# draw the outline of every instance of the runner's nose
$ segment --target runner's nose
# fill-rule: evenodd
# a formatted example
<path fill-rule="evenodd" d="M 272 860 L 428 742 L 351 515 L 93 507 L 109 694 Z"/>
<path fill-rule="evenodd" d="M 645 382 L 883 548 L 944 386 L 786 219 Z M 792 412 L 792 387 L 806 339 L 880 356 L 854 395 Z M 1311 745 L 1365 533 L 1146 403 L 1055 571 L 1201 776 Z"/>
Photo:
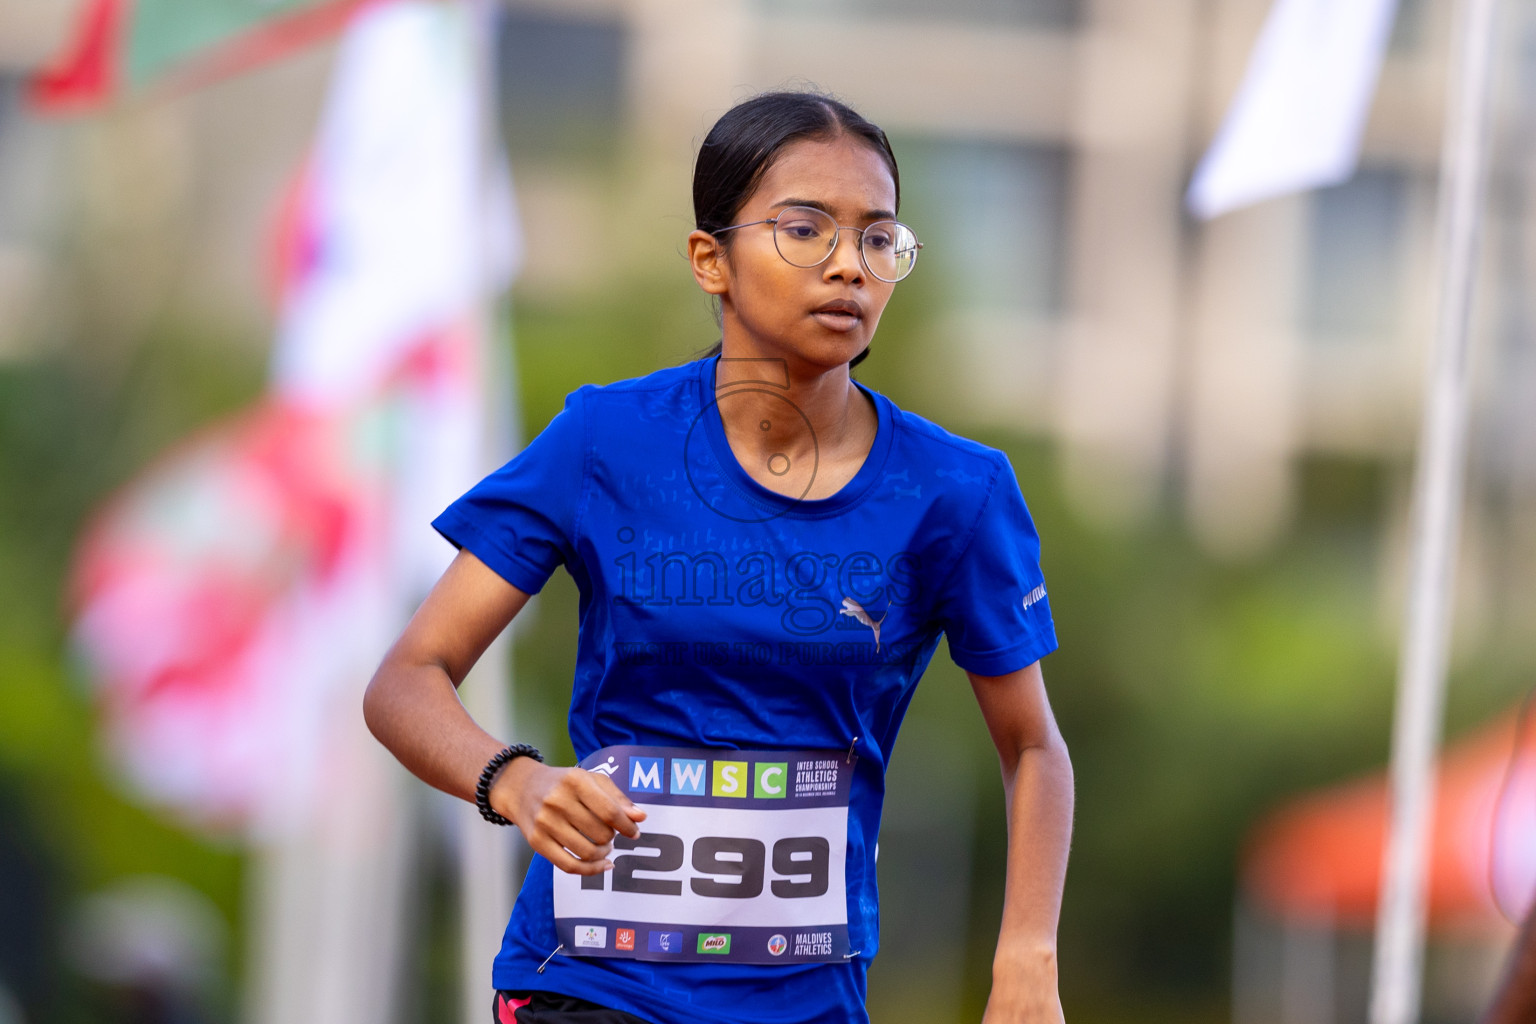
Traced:
<path fill-rule="evenodd" d="M 862 281 L 865 270 L 860 252 L 860 234 L 857 228 L 838 227 L 837 239 L 832 252 L 823 264 L 824 280 Z"/>

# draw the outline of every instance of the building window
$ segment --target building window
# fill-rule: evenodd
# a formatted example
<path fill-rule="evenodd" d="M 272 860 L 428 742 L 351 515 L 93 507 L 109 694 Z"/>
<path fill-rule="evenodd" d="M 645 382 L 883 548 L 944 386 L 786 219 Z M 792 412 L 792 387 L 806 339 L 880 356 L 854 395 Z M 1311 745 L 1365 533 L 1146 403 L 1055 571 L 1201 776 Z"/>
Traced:
<path fill-rule="evenodd" d="M 758 7 L 770 13 L 784 13 L 888 18 L 899 17 L 963 22 L 980 21 L 1053 29 L 1072 29 L 1083 21 L 1083 0 L 756 0 Z"/>
<path fill-rule="evenodd" d="M 1424 49 L 1426 43 L 1428 5 L 1426 0 L 1398 0 L 1388 47 L 1391 53 L 1403 55 L 1416 54 Z"/>
<path fill-rule="evenodd" d="M 24 104 L 25 80 L 21 74 L 0 68 L 0 248 L 27 235 L 29 227 L 35 226 L 38 216 L 38 205 L 33 194 L 39 183 L 41 162 L 35 148 L 30 146 L 27 129 L 36 125 L 35 117 L 30 125 Z M 0 282 L 0 299 L 4 293 L 4 282 Z"/>
<path fill-rule="evenodd" d="M 615 154 L 623 108 L 627 38 L 622 23 L 567 17 L 546 10 L 503 10 L 497 25 L 497 81 L 503 125 L 511 152 L 518 156 L 609 157 Z"/>
<path fill-rule="evenodd" d="M 937 275 L 943 283 L 945 301 L 967 311 L 1018 314 L 1044 319 L 1060 313 L 1064 300 L 1063 268 L 1066 232 L 1065 212 L 1070 160 L 1065 148 L 1044 144 L 926 139 L 901 141 L 895 148 L 900 158 L 904 191 L 903 216 L 931 247 L 923 255 L 923 271 Z"/>
<path fill-rule="evenodd" d="M 1400 324 L 1406 265 L 1405 254 L 1410 208 L 1410 177 L 1403 169 L 1368 166 L 1343 185 L 1317 191 L 1311 197 L 1310 230 L 1303 302 L 1303 327 L 1320 341 L 1344 338 L 1377 338 L 1395 333 Z"/>

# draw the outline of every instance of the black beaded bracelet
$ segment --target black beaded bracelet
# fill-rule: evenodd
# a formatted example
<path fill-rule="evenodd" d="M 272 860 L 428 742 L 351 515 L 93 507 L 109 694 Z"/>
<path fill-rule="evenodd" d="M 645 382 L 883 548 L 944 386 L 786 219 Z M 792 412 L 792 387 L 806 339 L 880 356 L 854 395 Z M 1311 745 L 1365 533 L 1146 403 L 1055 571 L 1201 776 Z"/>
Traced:
<path fill-rule="evenodd" d="M 494 777 L 505 764 L 518 757 L 529 757 L 542 763 L 544 759 L 537 748 L 527 744 L 516 744 L 505 748 L 490 760 L 480 774 L 476 789 L 476 803 L 482 818 L 494 824 L 507 826 L 515 824 L 491 808 L 489 801 L 489 792 Z"/>

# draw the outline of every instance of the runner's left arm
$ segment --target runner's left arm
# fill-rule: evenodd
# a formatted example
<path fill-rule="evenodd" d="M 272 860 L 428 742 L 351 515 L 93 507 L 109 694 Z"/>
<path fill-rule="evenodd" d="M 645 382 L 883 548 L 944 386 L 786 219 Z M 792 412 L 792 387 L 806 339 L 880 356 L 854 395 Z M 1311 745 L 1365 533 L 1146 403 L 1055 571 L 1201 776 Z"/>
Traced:
<path fill-rule="evenodd" d="M 1003 918 L 993 966 L 993 982 L 983 1024 L 1059 1024 L 1063 1019 L 1057 987 L 1057 930 L 1073 819 L 1073 772 L 1067 750 L 1049 705 L 1038 662 L 1003 676 L 968 675 L 1001 761 L 1008 821 L 1008 850 Z"/>

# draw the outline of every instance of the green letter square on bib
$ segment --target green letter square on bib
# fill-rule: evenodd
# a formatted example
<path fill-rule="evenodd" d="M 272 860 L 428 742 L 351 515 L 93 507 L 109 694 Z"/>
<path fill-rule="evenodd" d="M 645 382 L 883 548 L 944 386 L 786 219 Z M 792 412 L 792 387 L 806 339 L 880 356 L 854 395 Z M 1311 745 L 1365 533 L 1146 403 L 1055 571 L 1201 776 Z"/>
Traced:
<path fill-rule="evenodd" d="M 754 765 L 754 779 L 753 794 L 754 798 L 785 798 L 787 791 L 787 762 L 766 763 L 760 762 Z"/>

